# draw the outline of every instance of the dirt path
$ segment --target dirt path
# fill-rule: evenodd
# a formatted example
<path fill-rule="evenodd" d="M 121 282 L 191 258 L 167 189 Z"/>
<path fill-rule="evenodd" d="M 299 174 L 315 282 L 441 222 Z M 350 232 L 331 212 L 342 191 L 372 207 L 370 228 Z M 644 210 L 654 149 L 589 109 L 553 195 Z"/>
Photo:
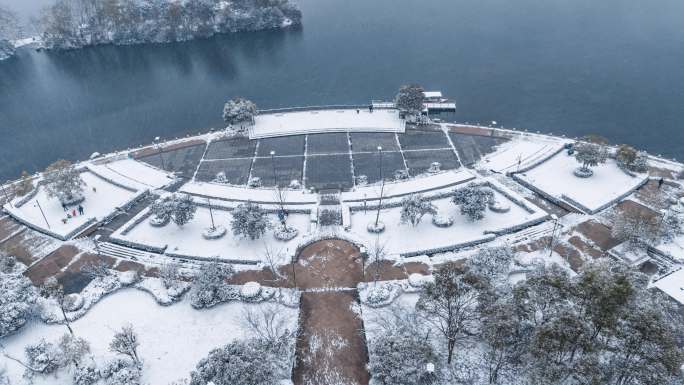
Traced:
<path fill-rule="evenodd" d="M 366 367 L 368 359 L 363 323 L 356 309 L 360 309 L 356 284 L 363 280 L 362 261 L 359 251 L 353 244 L 339 240 L 325 240 L 310 245 L 301 251 L 296 268 L 298 287 L 304 291 L 300 306 L 300 332 L 296 349 L 296 364 L 293 374 L 294 385 L 367 385 L 370 377 Z"/>

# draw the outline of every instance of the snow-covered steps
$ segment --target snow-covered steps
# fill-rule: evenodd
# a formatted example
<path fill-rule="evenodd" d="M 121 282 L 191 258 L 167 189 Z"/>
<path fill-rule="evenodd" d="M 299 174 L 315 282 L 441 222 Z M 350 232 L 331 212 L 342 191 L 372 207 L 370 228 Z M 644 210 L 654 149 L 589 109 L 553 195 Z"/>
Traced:
<path fill-rule="evenodd" d="M 98 245 L 101 254 L 113 257 L 137 261 L 144 261 L 154 257 L 154 255 L 147 252 L 115 244 L 108 242 L 99 242 Z"/>
<path fill-rule="evenodd" d="M 504 240 L 511 244 L 515 244 L 520 243 L 547 236 L 551 236 L 554 228 L 554 224 L 551 220 L 538 225 L 530 227 L 521 231 L 512 234 L 506 237 Z M 556 230 L 557 234 L 563 226 L 559 224 Z"/>

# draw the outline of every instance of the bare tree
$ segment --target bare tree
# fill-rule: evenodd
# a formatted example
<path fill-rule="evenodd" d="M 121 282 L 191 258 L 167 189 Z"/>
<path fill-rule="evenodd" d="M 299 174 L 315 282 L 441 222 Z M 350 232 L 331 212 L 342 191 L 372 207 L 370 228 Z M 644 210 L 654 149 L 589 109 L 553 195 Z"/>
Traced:
<path fill-rule="evenodd" d="M 62 285 L 61 286 L 55 277 L 49 277 L 43 284 L 40 291 L 44 297 L 54 299 L 58 306 L 62 314 L 65 325 L 71 335 L 75 335 L 65 311 L 73 306 L 73 297 L 65 295 Z"/>
<path fill-rule="evenodd" d="M 133 328 L 132 325 L 126 325 L 116 332 L 109 346 L 110 351 L 127 356 L 139 367 L 141 367 L 141 361 L 138 355 L 137 349 L 139 345 L 138 337 Z"/>
<path fill-rule="evenodd" d="M 467 274 L 465 269 L 454 262 L 450 262 L 441 267 L 435 274 L 435 282 L 427 284 L 416 305 L 416 309 L 424 315 L 426 320 L 439 330 L 447 342 L 448 358 L 448 363 L 451 363 L 456 345 L 473 335 L 475 326 L 479 316 L 477 309 L 479 293 L 472 279 Z"/>
<path fill-rule="evenodd" d="M 254 337 L 266 343 L 266 345 L 272 348 L 274 352 L 282 352 L 288 341 L 294 332 L 288 328 L 289 320 L 277 306 L 273 304 L 266 304 L 266 305 L 255 307 L 246 307 L 243 313 L 243 321 Z"/>

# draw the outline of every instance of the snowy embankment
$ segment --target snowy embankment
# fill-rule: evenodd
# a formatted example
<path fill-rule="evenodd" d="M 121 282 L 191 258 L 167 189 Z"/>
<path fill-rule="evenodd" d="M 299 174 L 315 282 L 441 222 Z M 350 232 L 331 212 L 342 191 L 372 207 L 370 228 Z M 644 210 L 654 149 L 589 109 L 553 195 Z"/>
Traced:
<path fill-rule="evenodd" d="M 542 164 L 526 172 L 517 174 L 518 178 L 553 198 L 566 202 L 588 213 L 595 213 L 604 209 L 622 199 L 648 181 L 648 175 L 640 174 L 635 177 L 629 175 L 620 169 L 615 160 L 609 159 L 604 163 L 592 168 L 593 176 L 586 178 L 577 177 L 572 173 L 580 166 L 575 158 L 565 152 L 561 152 Z"/>
<path fill-rule="evenodd" d="M 255 309 L 264 305 L 239 302 L 221 304 L 206 310 L 196 310 L 191 307 L 188 298 L 172 306 L 159 306 L 149 294 L 133 289 L 124 289 L 103 299 L 80 319 L 71 324 L 76 335 L 90 342 L 92 354 L 97 363 L 116 357 L 109 350 L 109 345 L 115 332 L 125 325 L 132 325 L 139 338 L 139 354 L 143 361 L 143 384 L 166 384 L 188 377 L 195 365 L 212 350 L 235 340 L 249 338 L 250 332 L 242 318 L 247 309 Z M 36 343 L 42 338 L 49 342 L 54 342 L 68 330 L 63 325 L 47 325 L 37 321 L 33 321 L 16 334 L 2 340 L 7 353 L 14 357 L 23 357 L 25 345 Z M 62 370 L 57 376 L 35 377 L 34 385 L 71 385 L 73 381 L 70 374 Z M 25 369 L 14 361 L 4 360 L 11 384 L 20 385 L 29 384 L 22 376 Z M 279 314 L 285 315 L 290 331 L 297 328 L 298 310 L 279 305 L 268 305 L 278 307 Z"/>
<path fill-rule="evenodd" d="M 496 151 L 482 158 L 476 166 L 477 169 L 490 170 L 499 173 L 507 173 L 521 171 L 536 164 L 543 161 L 561 150 L 565 144 L 571 142 L 566 139 L 536 135 L 531 135 L 515 132 L 509 141 L 498 146 Z"/>

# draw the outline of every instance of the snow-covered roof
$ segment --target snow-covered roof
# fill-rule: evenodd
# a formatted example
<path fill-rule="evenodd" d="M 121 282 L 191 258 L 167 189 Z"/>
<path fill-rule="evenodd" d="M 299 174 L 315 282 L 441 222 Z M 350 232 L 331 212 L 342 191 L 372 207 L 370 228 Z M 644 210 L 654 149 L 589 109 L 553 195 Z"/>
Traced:
<path fill-rule="evenodd" d="M 439 91 L 425 91 L 424 93 L 424 97 L 427 98 L 442 98 L 443 96 L 441 92 Z"/>
<path fill-rule="evenodd" d="M 682 304 L 684 304 L 684 269 L 681 269 L 661 279 L 654 283 L 654 286 L 670 296 L 677 301 Z"/>

